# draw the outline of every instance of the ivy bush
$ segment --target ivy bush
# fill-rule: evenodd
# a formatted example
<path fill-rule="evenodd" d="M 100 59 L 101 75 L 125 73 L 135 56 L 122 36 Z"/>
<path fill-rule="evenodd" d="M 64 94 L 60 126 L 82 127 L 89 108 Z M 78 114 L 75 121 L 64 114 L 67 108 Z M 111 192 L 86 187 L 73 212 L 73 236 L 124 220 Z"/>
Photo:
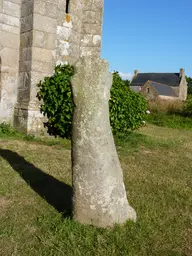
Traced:
<path fill-rule="evenodd" d="M 120 76 L 118 72 L 114 72 L 113 75 L 113 82 L 111 90 L 111 97 L 109 101 L 110 117 L 110 122 L 112 127 L 113 133 L 114 134 L 123 133 L 127 133 L 131 128 L 131 130 L 138 129 L 142 124 L 143 120 L 144 120 L 147 108 L 147 101 L 144 99 L 142 95 L 131 90 L 126 84 Z"/>
<path fill-rule="evenodd" d="M 41 111 L 48 119 L 47 123 L 45 124 L 48 128 L 49 134 L 62 137 L 69 138 L 71 135 L 72 120 L 73 104 L 71 92 L 71 79 L 74 74 L 74 70 L 73 66 L 69 65 L 60 65 L 55 68 L 53 76 L 49 77 L 45 77 L 44 81 L 40 81 L 38 85 L 39 89 L 37 96 L 40 101 L 42 101 L 41 107 Z M 112 128 L 114 134 L 121 133 L 121 134 L 126 133 L 129 129 L 133 130 L 139 128 L 142 124 L 143 119 L 145 115 L 147 107 L 147 103 L 143 97 L 137 93 L 131 91 L 127 85 L 116 71 L 113 75 L 113 84 L 111 90 L 111 97 L 109 103 L 110 117 L 110 121 Z"/>
<path fill-rule="evenodd" d="M 71 79 L 74 73 L 74 68 L 70 65 L 57 65 L 54 74 L 50 77 L 44 77 L 44 81 L 40 81 L 38 85 L 39 89 L 37 96 L 40 101 L 42 101 L 41 108 L 41 112 L 48 118 L 48 122 L 44 124 L 48 129 L 49 134 L 62 137 L 69 138 L 71 135 L 72 116 L 73 106 L 71 91 Z"/>

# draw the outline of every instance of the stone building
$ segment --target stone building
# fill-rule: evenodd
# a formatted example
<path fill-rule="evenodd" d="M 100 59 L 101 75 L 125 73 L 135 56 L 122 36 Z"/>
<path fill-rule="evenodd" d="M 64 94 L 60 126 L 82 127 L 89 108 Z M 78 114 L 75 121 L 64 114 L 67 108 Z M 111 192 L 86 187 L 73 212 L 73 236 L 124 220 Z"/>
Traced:
<path fill-rule="evenodd" d="M 180 69 L 180 73 L 139 73 L 136 69 L 134 72 L 134 76 L 131 82 L 130 88 L 135 91 L 140 93 L 144 95 L 147 100 L 151 100 L 156 98 L 160 98 L 172 100 L 180 100 L 185 101 L 187 97 L 187 84 L 184 69 Z"/>
<path fill-rule="evenodd" d="M 169 86 L 165 84 L 158 83 L 153 81 L 150 81 L 148 80 L 141 89 L 140 92 L 147 100 L 152 100 L 156 98 L 158 98 L 170 100 L 174 100 L 178 99 L 178 98 L 174 90 Z"/>
<path fill-rule="evenodd" d="M 46 76 L 52 75 L 55 65 L 66 63 L 74 64 L 79 57 L 93 55 L 91 56 L 100 57 L 102 25 L 103 9 L 103 0 L 59 0 L 55 1 L 51 0 L 0 0 L 0 122 L 8 122 L 12 124 L 19 130 L 29 133 L 40 133 L 43 129 L 43 117 L 40 113 L 39 108 L 39 103 L 36 97 L 37 93 L 37 83 Z"/>

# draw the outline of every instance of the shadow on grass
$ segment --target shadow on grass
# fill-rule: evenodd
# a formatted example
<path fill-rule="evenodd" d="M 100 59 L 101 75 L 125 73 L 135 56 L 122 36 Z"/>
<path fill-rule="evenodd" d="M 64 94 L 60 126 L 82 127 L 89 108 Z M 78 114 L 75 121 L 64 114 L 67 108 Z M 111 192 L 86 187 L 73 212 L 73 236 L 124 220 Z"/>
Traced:
<path fill-rule="evenodd" d="M 72 187 L 56 179 L 50 175 L 45 173 L 41 170 L 26 160 L 21 156 L 15 152 L 10 150 L 0 149 L 0 156 L 4 158 L 11 166 L 25 181 L 30 187 L 44 199 L 58 211 L 63 213 L 64 217 L 71 217 L 72 209 Z"/>

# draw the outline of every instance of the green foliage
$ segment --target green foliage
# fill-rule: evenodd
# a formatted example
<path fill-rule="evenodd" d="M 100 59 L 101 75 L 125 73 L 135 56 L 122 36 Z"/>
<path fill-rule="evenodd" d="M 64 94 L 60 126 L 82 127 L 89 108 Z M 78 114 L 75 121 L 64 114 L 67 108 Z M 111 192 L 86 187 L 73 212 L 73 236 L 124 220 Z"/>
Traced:
<path fill-rule="evenodd" d="M 187 77 L 186 75 L 186 79 L 188 86 L 188 95 L 191 95 L 192 93 L 192 78 L 191 77 Z"/>
<path fill-rule="evenodd" d="M 146 120 L 150 123 L 160 126 L 172 128 L 183 129 L 192 129 L 192 95 L 188 95 L 187 101 L 184 103 L 177 101 L 173 102 L 165 101 L 163 102 L 159 101 L 151 103 L 149 107 L 150 110 L 152 110 L 150 115 L 146 117 Z M 158 110 L 159 111 L 154 111 L 154 110 Z"/>
<path fill-rule="evenodd" d="M 36 137 L 34 135 L 26 134 L 22 132 L 17 131 L 14 127 L 13 127 L 8 123 L 4 122 L 0 124 L 0 138 L 4 138 L 4 137 L 8 138 L 19 139 L 23 139 L 28 141 L 32 141 L 36 140 Z"/>
<path fill-rule="evenodd" d="M 189 87 L 188 85 L 188 89 L 187 93 L 188 95 L 192 95 L 192 83 Z"/>
<path fill-rule="evenodd" d="M 130 129 L 133 130 L 139 128 L 142 124 L 143 119 L 144 119 L 147 107 L 147 103 L 145 99 L 139 94 L 134 92 L 127 86 L 118 73 L 119 72 L 114 72 L 113 75 L 113 84 L 111 90 L 111 97 L 109 102 L 110 114 L 110 120 L 112 128 L 114 134 L 121 133 L 127 133 Z"/>
<path fill-rule="evenodd" d="M 129 87 L 130 85 L 130 81 L 126 79 L 127 80 L 123 80 L 125 84 L 125 85 Z"/>
<path fill-rule="evenodd" d="M 44 81 L 39 83 L 39 91 L 37 96 L 39 100 L 42 100 L 41 110 L 46 117 L 47 115 L 48 121 L 46 124 L 49 133 L 56 136 L 58 135 L 61 137 L 69 138 L 71 135 L 72 118 L 73 106 L 71 94 L 71 78 L 74 73 L 74 68 L 69 65 L 59 66 L 55 67 L 55 72 L 53 76 L 44 78 Z M 131 129 L 133 130 L 138 128 L 141 126 L 145 113 L 147 107 L 147 103 L 142 96 L 136 93 L 131 91 L 127 85 L 121 78 L 116 71 L 113 75 L 113 85 L 111 91 L 111 96 L 109 104 L 110 108 L 110 120 L 111 124 L 114 134 L 119 132 L 124 133 Z"/>
<path fill-rule="evenodd" d="M 44 81 L 40 81 L 39 85 L 39 91 L 37 95 L 38 99 L 42 101 L 41 112 L 48 118 L 48 122 L 45 124 L 48 128 L 48 132 L 52 135 L 69 138 L 71 134 L 72 117 L 73 105 L 71 91 L 71 78 L 74 74 L 74 70 L 73 66 L 69 65 L 60 65 L 55 68 L 55 73 L 50 77 L 45 77 Z"/>
<path fill-rule="evenodd" d="M 153 113 L 146 117 L 147 122 L 151 123 L 155 125 L 164 127 L 180 129 L 192 129 L 192 118 L 190 117 L 184 116 L 184 114 L 176 114 L 158 113 Z"/>
<path fill-rule="evenodd" d="M 12 135 L 15 135 L 17 133 L 15 129 L 13 127 L 12 128 L 10 124 L 4 122 L 0 124 L 0 135 L 10 135 L 8 136 Z"/>
<path fill-rule="evenodd" d="M 184 106 L 183 111 L 184 116 L 187 116 L 192 117 L 192 95 L 189 95 L 187 101 L 186 101 Z"/>
<path fill-rule="evenodd" d="M 192 78 L 191 77 L 187 77 L 186 75 L 186 80 L 188 84 L 192 84 Z"/>

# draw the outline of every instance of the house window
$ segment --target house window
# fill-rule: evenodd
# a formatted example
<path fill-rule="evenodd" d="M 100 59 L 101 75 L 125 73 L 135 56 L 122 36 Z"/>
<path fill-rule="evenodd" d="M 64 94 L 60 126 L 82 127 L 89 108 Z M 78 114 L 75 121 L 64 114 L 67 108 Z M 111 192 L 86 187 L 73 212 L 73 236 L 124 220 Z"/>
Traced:
<path fill-rule="evenodd" d="M 150 91 L 148 87 L 146 90 L 146 92 L 149 94 Z"/>
<path fill-rule="evenodd" d="M 69 14 L 70 8 L 70 0 L 66 0 L 66 14 Z"/>

